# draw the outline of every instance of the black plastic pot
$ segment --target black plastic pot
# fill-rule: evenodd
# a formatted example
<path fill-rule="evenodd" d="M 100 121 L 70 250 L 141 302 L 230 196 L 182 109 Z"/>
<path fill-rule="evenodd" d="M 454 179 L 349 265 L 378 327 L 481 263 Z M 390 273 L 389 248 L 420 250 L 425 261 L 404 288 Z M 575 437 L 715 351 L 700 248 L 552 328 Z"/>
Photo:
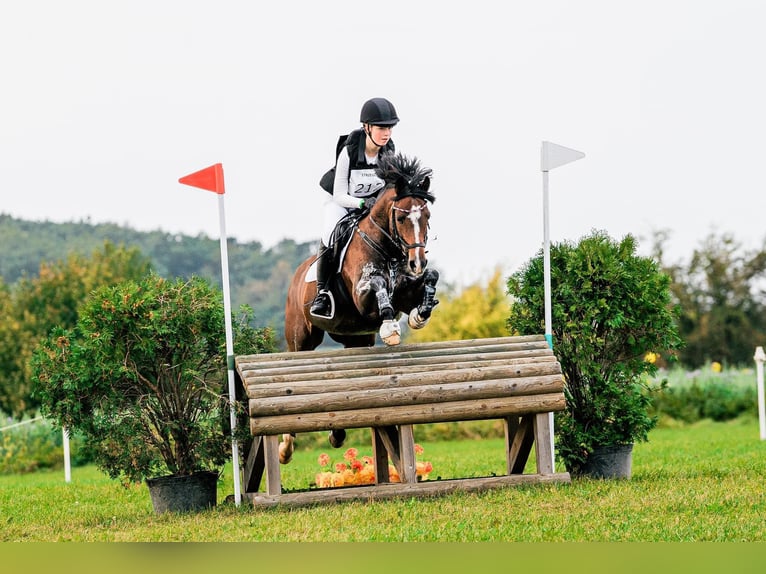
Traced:
<path fill-rule="evenodd" d="M 632 463 L 632 454 L 633 444 L 615 445 L 596 447 L 589 456 L 585 464 L 580 468 L 576 474 L 593 478 L 624 478 L 628 479 L 631 477 Z"/>
<path fill-rule="evenodd" d="M 174 512 L 197 512 L 217 506 L 217 484 L 220 473 L 213 471 L 202 471 L 186 476 L 173 475 L 154 478 L 146 480 L 155 513 Z"/>

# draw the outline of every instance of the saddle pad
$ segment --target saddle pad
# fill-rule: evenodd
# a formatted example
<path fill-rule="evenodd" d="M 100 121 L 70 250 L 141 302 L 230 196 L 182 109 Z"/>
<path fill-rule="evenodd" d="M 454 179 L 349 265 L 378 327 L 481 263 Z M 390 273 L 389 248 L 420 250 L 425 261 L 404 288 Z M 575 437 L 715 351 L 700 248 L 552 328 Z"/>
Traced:
<path fill-rule="evenodd" d="M 316 269 L 317 265 L 316 259 L 310 266 L 306 273 L 305 278 L 305 283 L 315 282 L 317 278 L 317 273 Z M 350 244 L 350 240 L 353 234 L 349 234 L 349 237 L 342 249 L 340 255 L 338 262 L 337 272 L 339 272 L 342 268 L 343 263 L 348 246 Z"/>

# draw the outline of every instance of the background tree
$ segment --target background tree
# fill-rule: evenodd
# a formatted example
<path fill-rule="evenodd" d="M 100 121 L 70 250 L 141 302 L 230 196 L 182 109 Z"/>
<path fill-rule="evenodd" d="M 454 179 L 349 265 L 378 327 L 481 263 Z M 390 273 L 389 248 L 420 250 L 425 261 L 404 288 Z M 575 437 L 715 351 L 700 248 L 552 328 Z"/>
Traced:
<path fill-rule="evenodd" d="M 129 249 L 106 242 L 101 250 L 96 251 L 88 258 L 75 254 L 62 261 L 41 264 L 38 277 L 21 279 L 11 290 L 0 296 L 0 396 L 0 410 L 17 417 L 35 413 L 39 405 L 31 396 L 31 380 L 28 362 L 35 348 L 53 327 L 72 328 L 78 320 L 78 309 L 89 293 L 101 285 L 113 285 L 125 279 L 139 279 L 150 272 L 150 263 L 135 248 Z"/>
<path fill-rule="evenodd" d="M 486 285 L 479 282 L 474 283 L 456 293 L 448 288 L 443 292 L 437 290 L 437 297 L 440 302 L 432 315 L 431 320 L 425 328 L 418 330 L 408 330 L 406 334 L 406 342 L 421 342 L 509 336 L 509 332 L 506 323 L 511 301 L 505 292 L 505 286 L 499 267 L 493 274 Z"/>
<path fill-rule="evenodd" d="M 693 252 L 688 263 L 667 264 L 664 260 L 664 245 L 668 238 L 668 232 L 656 232 L 654 238 L 653 254 L 672 279 L 671 291 L 682 312 L 679 318 L 679 333 L 687 344 L 678 357 L 686 367 L 697 368 L 712 361 L 733 365 L 751 364 L 755 346 L 766 343 L 766 248 L 766 242 L 760 250 L 745 251 L 731 234 L 709 234 Z"/>
<path fill-rule="evenodd" d="M 135 248 L 149 260 L 154 271 L 165 278 L 205 277 L 215 285 L 221 285 L 220 245 L 217 238 L 213 239 L 201 234 L 194 236 L 156 231 L 144 232 L 113 224 L 93 224 L 88 221 L 61 223 L 24 221 L 0 213 L 0 243 L 5 249 L 0 261 L 0 275 L 9 286 L 23 278 L 36 276 L 43 262 L 65 260 L 73 254 L 88 257 L 106 242 Z M 231 296 L 233 309 L 245 305 L 254 308 L 259 320 L 276 331 L 276 340 L 283 344 L 284 305 L 290 277 L 299 264 L 315 250 L 314 242 L 297 242 L 286 238 L 267 250 L 259 241 L 241 242 L 229 237 L 228 246 Z"/>

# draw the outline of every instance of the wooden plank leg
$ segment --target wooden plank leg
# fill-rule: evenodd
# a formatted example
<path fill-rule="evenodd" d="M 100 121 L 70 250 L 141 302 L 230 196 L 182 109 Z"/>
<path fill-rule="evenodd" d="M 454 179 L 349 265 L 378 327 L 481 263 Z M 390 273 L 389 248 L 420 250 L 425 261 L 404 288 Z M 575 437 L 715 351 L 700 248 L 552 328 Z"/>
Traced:
<path fill-rule="evenodd" d="M 391 446 L 391 441 L 387 434 L 386 429 L 374 427 L 372 427 L 373 455 L 375 467 L 375 480 L 376 484 L 389 483 L 391 482 L 388 468 L 389 452 L 388 448 Z M 388 441 L 389 447 L 385 446 Z"/>
<path fill-rule="evenodd" d="M 551 449 L 551 430 L 549 413 L 540 413 L 535 415 L 534 424 L 535 445 L 536 455 L 537 472 L 542 475 L 553 474 L 554 470 L 553 465 L 553 455 Z"/>
<path fill-rule="evenodd" d="M 525 415 L 520 418 L 516 417 L 508 417 L 504 419 L 504 424 L 506 429 L 507 467 L 508 474 L 523 474 L 524 469 L 529 458 L 534 440 L 533 423 L 533 415 Z"/>
<path fill-rule="evenodd" d="M 413 484 L 417 482 L 413 426 L 408 424 L 399 426 L 399 440 L 400 466 L 399 471 L 401 482 L 407 484 Z"/>
<path fill-rule="evenodd" d="M 245 462 L 243 470 L 243 489 L 245 493 L 254 492 L 258 492 L 265 468 L 264 444 L 262 436 L 256 436 L 251 442 Z"/>
<path fill-rule="evenodd" d="M 511 476 L 514 462 L 513 447 L 514 441 L 520 425 L 520 418 L 517 416 L 504 417 L 503 422 L 505 441 L 506 470 L 506 474 Z"/>
<path fill-rule="evenodd" d="M 390 482 L 390 477 L 388 471 L 388 459 L 398 471 L 401 482 L 411 484 L 417 482 L 413 432 L 412 425 L 401 425 L 397 426 L 377 427 L 373 428 L 373 448 L 376 467 L 376 481 L 381 482 Z"/>
<path fill-rule="evenodd" d="M 269 496 L 281 494 L 281 477 L 279 465 L 279 454 L 278 450 L 280 437 L 276 435 L 263 436 L 264 446 L 265 469 L 266 475 L 266 492 Z"/>

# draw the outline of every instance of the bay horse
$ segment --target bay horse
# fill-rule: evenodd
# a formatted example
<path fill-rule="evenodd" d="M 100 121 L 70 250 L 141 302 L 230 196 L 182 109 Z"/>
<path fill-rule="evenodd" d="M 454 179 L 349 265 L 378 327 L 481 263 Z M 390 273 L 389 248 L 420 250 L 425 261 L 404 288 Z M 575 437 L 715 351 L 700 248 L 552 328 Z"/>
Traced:
<path fill-rule="evenodd" d="M 311 256 L 299 265 L 289 286 L 285 311 L 285 335 L 289 351 L 313 350 L 320 345 L 326 333 L 346 348 L 373 346 L 378 334 L 386 345 L 399 345 L 401 336 L 398 320 L 406 313 L 410 328 L 419 329 L 425 326 L 438 302 L 435 296 L 439 273 L 427 265 L 427 244 L 430 213 L 428 205 L 436 200 L 430 189 L 431 169 L 421 167 L 419 160 L 398 154 L 384 154 L 378 159 L 377 174 L 386 184 L 369 211 L 351 217 L 350 234 L 340 267 L 329 283 L 336 304 L 333 318 L 315 317 L 308 312 L 316 293 L 316 281 L 309 276 L 309 271 L 317 256 Z M 279 448 L 281 463 L 288 463 L 292 455 L 294 435 L 285 434 Z M 341 429 L 330 432 L 330 444 L 339 448 L 345 439 L 345 431 Z"/>

